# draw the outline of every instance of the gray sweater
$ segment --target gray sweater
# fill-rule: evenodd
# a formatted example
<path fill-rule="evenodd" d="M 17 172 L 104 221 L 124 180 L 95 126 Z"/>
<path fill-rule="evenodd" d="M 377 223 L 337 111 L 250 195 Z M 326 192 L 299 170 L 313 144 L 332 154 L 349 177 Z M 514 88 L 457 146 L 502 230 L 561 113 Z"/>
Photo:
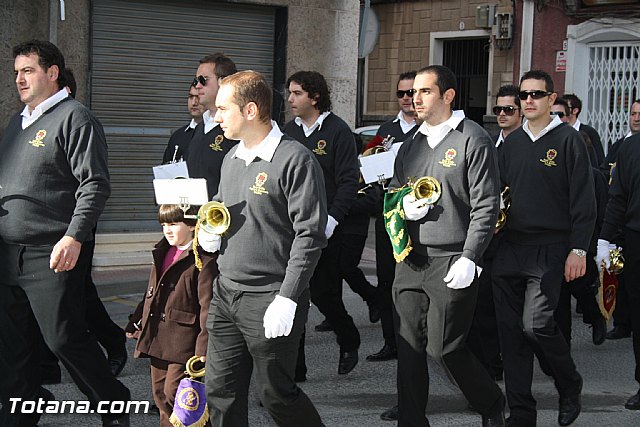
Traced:
<path fill-rule="evenodd" d="M 66 234 L 81 242 L 94 238 L 92 232 L 104 207 L 110 192 L 109 176 L 107 162 L 107 146 L 102 126 L 91 112 L 80 103 L 70 98 L 66 98 L 48 110 L 26 129 L 22 130 L 20 114 L 13 115 L 0 142 L 0 238 L 8 243 L 27 245 L 53 245 Z"/>
<path fill-rule="evenodd" d="M 284 134 L 270 162 L 257 158 L 247 166 L 244 160 L 233 157 L 238 146 L 233 147 L 223 161 L 218 195 L 213 199 L 224 202 L 230 213 L 231 221 L 229 230 L 224 234 L 218 261 L 221 282 L 237 290 L 248 291 L 279 290 L 282 296 L 295 300 L 308 285 L 322 250 L 328 244 L 324 233 L 327 219 L 327 207 L 322 169 L 312 153 L 298 142 Z"/>
<path fill-rule="evenodd" d="M 418 221 L 408 221 L 409 234 L 416 252 L 423 255 L 434 256 L 448 256 L 460 254 L 478 264 L 491 239 L 496 224 L 499 205 L 499 180 L 496 149 L 486 131 L 471 120 L 463 119 L 456 129 L 451 130 L 434 150 L 428 145 L 426 136 L 418 132 L 401 147 L 396 158 L 393 178 L 389 188 L 397 188 L 405 184 L 410 177 L 432 176 L 440 182 L 442 189 L 442 196 L 429 211 L 425 217 Z"/>

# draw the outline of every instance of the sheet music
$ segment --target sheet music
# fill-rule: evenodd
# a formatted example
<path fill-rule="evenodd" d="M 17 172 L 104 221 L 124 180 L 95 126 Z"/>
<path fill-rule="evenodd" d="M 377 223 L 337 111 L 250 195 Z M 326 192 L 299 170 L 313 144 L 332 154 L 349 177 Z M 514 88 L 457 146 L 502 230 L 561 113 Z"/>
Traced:
<path fill-rule="evenodd" d="M 187 165 L 185 161 L 178 161 L 180 162 L 171 163 L 157 166 L 153 167 L 154 179 L 159 179 L 189 178 Z"/>
<path fill-rule="evenodd" d="M 361 172 L 364 179 L 365 183 L 377 182 L 381 179 L 388 179 L 393 177 L 394 165 L 396 154 L 392 151 L 391 151 L 381 153 L 359 158 Z"/>

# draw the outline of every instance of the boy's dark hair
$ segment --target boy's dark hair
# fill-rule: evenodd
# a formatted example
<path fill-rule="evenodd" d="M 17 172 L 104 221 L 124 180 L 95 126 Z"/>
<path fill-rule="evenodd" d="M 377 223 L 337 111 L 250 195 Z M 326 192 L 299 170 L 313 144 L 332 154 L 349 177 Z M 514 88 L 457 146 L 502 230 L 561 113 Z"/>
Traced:
<path fill-rule="evenodd" d="M 500 87 L 498 91 L 496 97 L 496 101 L 498 97 L 503 97 L 512 96 L 516 105 L 520 107 L 519 91 L 518 87 L 512 84 L 508 84 Z"/>
<path fill-rule="evenodd" d="M 544 71 L 540 70 L 530 70 L 523 74 L 520 80 L 520 86 L 524 80 L 534 79 L 535 80 L 543 80 L 545 83 L 545 91 L 554 93 L 554 85 L 553 80 L 549 74 Z"/>
<path fill-rule="evenodd" d="M 26 56 L 32 54 L 38 55 L 38 63 L 45 71 L 55 64 L 59 68 L 59 73 L 57 82 L 60 90 L 65 86 L 61 84 L 61 76 L 66 67 L 64 57 L 58 47 L 51 42 L 42 40 L 32 39 L 32 40 L 16 45 L 13 49 L 13 59 L 21 55 Z"/>
<path fill-rule="evenodd" d="M 564 94 L 562 98 L 566 100 L 571 109 L 576 108 L 579 110 L 575 117 L 577 117 L 580 113 L 582 109 L 582 102 L 578 96 L 574 94 Z"/>
<path fill-rule="evenodd" d="M 73 73 L 71 69 L 67 68 L 61 72 L 59 79 L 60 84 L 64 87 L 68 87 L 70 92 L 69 95 L 75 99 L 77 88 L 77 84 Z"/>
<path fill-rule="evenodd" d="M 226 56 L 222 53 L 218 52 L 211 55 L 208 55 L 200 59 L 199 64 L 209 63 L 214 65 L 214 72 L 217 78 L 221 79 L 238 72 L 235 64 L 230 58 Z"/>
<path fill-rule="evenodd" d="M 414 80 L 416 76 L 417 72 L 414 70 L 406 72 L 400 74 L 397 84 L 399 84 L 400 81 L 405 80 Z"/>
<path fill-rule="evenodd" d="M 436 85 L 439 89 L 440 93 L 440 98 L 442 98 L 444 94 L 447 90 L 452 89 L 457 93 L 457 82 L 456 78 L 454 74 L 448 67 L 440 65 L 431 65 L 420 69 L 417 73 L 417 75 L 425 74 L 430 73 L 436 75 Z"/>
<path fill-rule="evenodd" d="M 158 220 L 161 224 L 164 223 L 174 223 L 183 222 L 189 226 L 196 226 L 196 219 L 184 219 L 184 213 L 179 205 L 171 204 L 164 204 L 159 207 L 158 216 Z M 190 215 L 197 215 L 200 206 L 190 206 L 186 213 Z"/>
<path fill-rule="evenodd" d="M 315 106 L 321 114 L 331 110 L 330 90 L 323 75 L 315 71 L 299 71 L 290 76 L 287 80 L 286 87 L 288 88 L 291 82 L 299 84 L 303 90 L 307 92 L 310 99 L 314 99 L 318 102 Z"/>

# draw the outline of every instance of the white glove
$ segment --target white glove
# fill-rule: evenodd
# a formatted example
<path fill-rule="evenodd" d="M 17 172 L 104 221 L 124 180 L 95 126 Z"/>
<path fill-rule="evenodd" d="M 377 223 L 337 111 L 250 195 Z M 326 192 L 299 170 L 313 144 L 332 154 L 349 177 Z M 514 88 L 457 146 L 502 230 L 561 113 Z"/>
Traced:
<path fill-rule="evenodd" d="M 327 239 L 331 238 L 333 234 L 335 229 L 339 223 L 330 215 L 328 215 L 327 224 L 325 230 L 325 235 Z"/>
<path fill-rule="evenodd" d="M 464 257 L 460 257 L 451 267 L 444 279 L 447 283 L 447 287 L 454 289 L 462 289 L 471 285 L 475 277 L 476 270 L 476 266 L 474 262 Z"/>
<path fill-rule="evenodd" d="M 281 336 L 288 336 L 292 330 L 297 304 L 297 303 L 288 298 L 277 295 L 274 300 L 269 306 L 266 311 L 263 318 L 263 323 L 266 338 L 275 338 Z"/>
<path fill-rule="evenodd" d="M 602 271 L 602 267 L 603 261 L 606 269 L 610 269 L 610 250 L 616 247 L 607 240 L 602 239 L 598 239 L 597 244 L 597 252 L 595 260 L 599 271 Z"/>
<path fill-rule="evenodd" d="M 198 244 L 206 251 L 210 253 L 215 253 L 220 249 L 221 245 L 221 235 L 206 232 L 203 228 L 199 228 L 197 237 L 198 239 Z"/>
<path fill-rule="evenodd" d="M 415 221 L 419 220 L 425 216 L 428 212 L 432 205 L 428 204 L 422 199 L 417 200 L 412 192 L 403 197 L 402 204 L 406 219 L 408 220 Z"/>

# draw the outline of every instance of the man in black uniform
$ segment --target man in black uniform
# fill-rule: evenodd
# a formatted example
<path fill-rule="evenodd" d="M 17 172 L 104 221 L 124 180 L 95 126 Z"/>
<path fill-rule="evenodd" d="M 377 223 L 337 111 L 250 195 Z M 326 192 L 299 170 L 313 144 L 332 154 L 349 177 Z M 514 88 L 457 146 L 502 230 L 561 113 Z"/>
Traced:
<path fill-rule="evenodd" d="M 9 398 L 16 397 L 25 400 L 52 399 L 53 395 L 39 386 L 37 329 L 39 328 L 47 345 L 65 366 L 78 387 L 95 406 L 100 401 L 125 401 L 130 399 L 129 390 L 114 377 L 94 335 L 88 332 L 85 307 L 85 290 L 87 274 L 91 264 L 89 240 L 93 239 L 92 231 L 110 193 L 109 175 L 107 165 L 107 147 L 102 126 L 89 110 L 71 98 L 59 80 L 60 73 L 65 69 L 65 61 L 59 49 L 49 42 L 34 40 L 14 47 L 13 52 L 17 87 L 20 98 L 26 105 L 22 113 L 13 116 L 0 143 L 0 236 L 0 363 L 0 400 L 3 406 L 0 421 L 1 426 L 36 426 L 40 414 L 10 413 Z M 129 414 L 102 414 L 103 426 L 129 426 Z"/>
<path fill-rule="evenodd" d="M 384 227 L 384 220 L 382 214 L 382 208 L 381 203 L 375 222 L 376 271 L 377 277 L 378 300 L 384 344 L 380 351 L 367 356 L 367 361 L 385 361 L 397 358 L 397 350 L 393 315 L 392 286 L 395 273 L 395 262 L 389 237 Z M 382 138 L 393 137 L 395 143 L 399 143 L 412 136 L 418 129 L 415 118 L 415 112 L 413 108 L 413 85 L 416 73 L 415 71 L 410 71 L 401 74 L 398 79 L 396 95 L 400 109 L 398 115 L 393 119 L 382 124 L 376 134 Z"/>
<path fill-rule="evenodd" d="M 582 101 L 574 94 L 564 94 L 563 98 L 567 103 L 570 113 L 568 117 L 568 123 L 578 131 L 585 131 L 589 136 L 592 142 L 593 148 L 594 149 L 597 161 L 596 165 L 601 165 L 604 161 L 605 157 L 603 145 L 598 132 L 592 127 L 581 122 L 578 117 L 581 112 L 582 106 Z"/>
<path fill-rule="evenodd" d="M 327 212 L 321 168 L 314 155 L 296 141 L 281 132 L 271 120 L 272 91 L 263 76 L 253 71 L 244 71 L 223 79 L 216 101 L 216 120 L 228 138 L 241 140 L 224 159 L 218 194 L 213 198 L 226 204 L 232 218 L 229 229 L 221 239 L 197 233 L 204 250 L 212 251 L 219 250 L 218 263 L 220 274 L 214 282 L 213 295 L 207 321 L 208 341 L 206 375 L 207 398 L 213 427 L 248 427 L 248 392 L 253 370 L 260 400 L 279 427 L 323 427 L 319 414 L 307 396 L 293 381 L 298 347 L 309 309 L 309 281 L 326 241 L 325 232 Z"/>
<path fill-rule="evenodd" d="M 202 122 L 202 118 L 205 110 L 204 105 L 200 103 L 199 99 L 198 90 L 192 82 L 189 89 L 188 100 L 188 110 L 192 120 L 187 125 L 176 130 L 171 136 L 163 156 L 163 163 L 168 163 L 172 161 L 179 161 L 188 157 L 188 146 L 194 134 L 194 131 L 198 124 Z"/>
<path fill-rule="evenodd" d="M 220 53 L 216 53 L 202 58 L 192 85 L 197 89 L 200 103 L 206 110 L 203 115 L 201 123 L 195 128 L 186 159 L 190 178 L 206 178 L 209 199 L 217 193 L 220 176 L 220 168 L 224 157 L 237 142 L 224 137 L 222 130 L 213 118 L 216 112 L 215 100 L 219 87 L 220 80 L 236 72 L 236 66 L 231 59 Z"/>
<path fill-rule="evenodd" d="M 603 227 L 598 242 L 597 257 L 596 261 L 599 268 L 604 264 L 608 269 L 610 262 L 609 251 L 610 243 L 620 229 L 623 229 L 625 238 L 623 252 L 625 260 L 624 265 L 624 274 L 626 290 L 629 306 L 636 308 L 630 311 L 632 336 L 635 361 L 635 380 L 640 383 L 640 312 L 638 308 L 640 304 L 640 170 L 638 166 L 640 162 L 640 133 L 628 138 L 619 149 L 615 168 L 613 172 Z M 626 409 L 640 410 L 640 390 L 628 400 L 625 405 Z"/>
<path fill-rule="evenodd" d="M 466 336 L 472 321 L 477 294 L 477 267 L 495 229 L 499 205 L 497 154 L 489 135 L 479 125 L 465 118 L 463 112 L 452 112 L 451 108 L 456 92 L 456 78 L 448 68 L 436 64 L 418 71 L 414 83 L 414 103 L 417 116 L 424 121 L 414 136 L 404 142 L 397 155 L 390 189 L 398 189 L 407 183 L 408 178 L 431 176 L 441 183 L 441 197 L 432 205 L 410 193 L 402 198 L 402 209 L 413 248 L 403 262 L 398 264 L 393 285 L 393 298 L 399 319 L 397 335 L 398 355 L 398 426 L 429 426 L 425 413 L 428 399 L 428 381 L 427 352 L 440 364 L 454 383 L 458 385 L 470 404 L 482 414 L 483 426 L 504 426 L 504 397 L 499 387 L 466 345 Z"/>
<path fill-rule="evenodd" d="M 335 331 L 340 349 L 338 374 L 348 374 L 358 363 L 358 349 L 360 345 L 360 335 L 342 300 L 342 281 L 338 267 L 340 250 L 343 233 L 340 224 L 348 213 L 357 195 L 359 174 L 356 147 L 353 134 L 347 124 L 339 117 L 331 112 L 330 91 L 324 78 L 320 73 L 312 71 L 300 71 L 289 77 L 287 83 L 289 94 L 288 101 L 295 119 L 285 125 L 284 132 L 300 142 L 313 152 L 322 167 L 326 192 L 328 216 L 325 233 L 329 243 L 323 251 L 310 283 L 311 300 L 324 315 Z"/>
<path fill-rule="evenodd" d="M 558 423 L 563 426 L 571 424 L 578 416 L 581 410 L 582 377 L 577 371 L 566 341 L 557 327 L 554 316 L 563 280 L 568 282 L 584 275 L 586 268 L 586 254 L 596 221 L 596 211 L 592 173 L 586 147 L 577 132 L 558 118 L 550 116 L 549 112 L 556 98 L 551 77 L 543 71 L 529 71 L 521 78 L 519 95 L 523 112 L 528 121 L 508 136 L 500 154 L 500 174 L 503 185 L 510 186 L 511 203 L 504 233 L 493 264 L 493 289 L 503 361 L 506 391 L 511 415 L 506 425 L 525 427 L 537 425 L 536 402 L 531 392 L 534 350 L 540 353 L 548 363 L 560 395 Z"/>
<path fill-rule="evenodd" d="M 616 306 L 613 315 L 613 323 L 614 327 L 608 332 L 606 338 L 612 340 L 627 338 L 631 336 L 631 323 L 629 302 L 627 296 L 624 271 L 618 278 L 618 289 L 616 299 Z M 606 171 L 608 179 L 610 183 L 610 170 L 616 163 L 618 151 L 626 140 L 633 135 L 640 133 L 640 98 L 632 102 L 629 120 L 629 131 L 625 136 L 617 141 L 610 147 L 601 170 Z M 620 232 L 612 241 L 624 247 L 623 237 Z"/>

